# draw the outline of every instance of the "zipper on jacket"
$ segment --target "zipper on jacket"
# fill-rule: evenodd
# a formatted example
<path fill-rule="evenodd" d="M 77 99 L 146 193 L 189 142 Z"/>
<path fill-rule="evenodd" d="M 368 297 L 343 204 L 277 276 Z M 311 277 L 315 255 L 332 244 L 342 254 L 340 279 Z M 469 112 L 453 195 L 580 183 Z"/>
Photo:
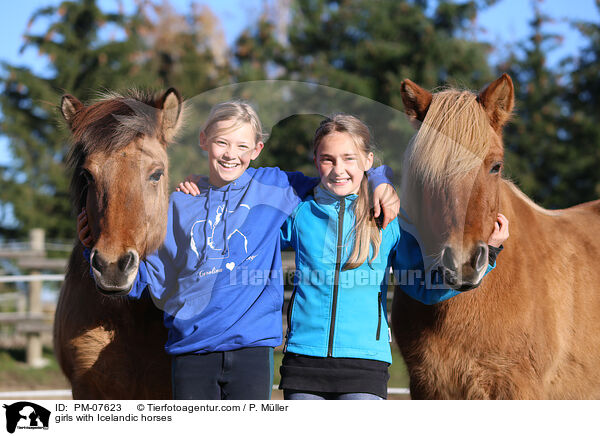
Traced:
<path fill-rule="evenodd" d="M 285 353 L 287 350 L 289 335 L 291 328 L 291 318 L 294 300 L 295 300 L 296 292 L 295 286 L 294 289 L 290 298 L 290 299 L 287 310 L 287 320 L 286 339 L 285 344 L 283 352 Z"/>
<path fill-rule="evenodd" d="M 383 292 L 379 291 L 378 296 L 378 321 L 376 339 L 378 342 L 380 338 L 381 325 L 382 315 L 382 293 Z"/>
<path fill-rule="evenodd" d="M 343 225 L 345 209 L 345 198 L 341 198 L 340 203 L 340 209 L 338 213 L 338 224 L 337 247 L 334 281 L 332 306 L 329 338 L 328 351 L 328 357 L 332 357 L 334 333 L 337 305 L 337 298 L 341 265 L 342 244 L 343 236 Z"/>

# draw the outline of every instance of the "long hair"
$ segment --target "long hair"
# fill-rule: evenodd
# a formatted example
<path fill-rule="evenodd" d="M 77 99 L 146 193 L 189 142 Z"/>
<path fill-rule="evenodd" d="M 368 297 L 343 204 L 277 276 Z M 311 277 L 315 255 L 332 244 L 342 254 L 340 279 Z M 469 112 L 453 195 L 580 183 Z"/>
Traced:
<path fill-rule="evenodd" d="M 369 264 L 377 257 L 381 241 L 381 233 L 371 212 L 372 200 L 367 178 L 365 173 L 362 179 L 357 199 L 352 205 L 355 218 L 355 225 L 350 235 L 354 234 L 354 245 L 348 260 L 342 270 L 347 270 L 356 268 L 363 264 L 369 256 L 370 247 L 373 247 L 373 255 L 369 260 Z M 354 116 L 346 114 L 335 114 L 322 121 L 314 136 L 313 145 L 314 153 L 317 157 L 318 148 L 323 138 L 334 132 L 347 133 L 352 139 L 360 154 L 365 158 L 374 148 L 369 129 L 364 123 Z"/>

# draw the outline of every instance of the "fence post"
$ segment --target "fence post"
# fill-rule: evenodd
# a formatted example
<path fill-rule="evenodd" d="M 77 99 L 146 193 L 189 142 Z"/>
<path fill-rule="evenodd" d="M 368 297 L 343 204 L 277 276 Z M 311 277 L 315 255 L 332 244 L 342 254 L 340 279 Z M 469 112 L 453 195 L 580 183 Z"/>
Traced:
<path fill-rule="evenodd" d="M 43 256 L 45 253 L 45 233 L 44 229 L 36 228 L 30 230 L 30 246 L 31 250 L 36 252 Z"/>
<path fill-rule="evenodd" d="M 26 362 L 29 366 L 36 367 L 43 367 L 46 363 L 42 356 L 42 347 L 41 334 L 38 332 L 29 332 L 27 335 Z M 42 281 L 31 281 L 29 285 L 28 306 L 28 313 L 31 318 L 41 318 L 42 314 L 42 304 L 41 300 L 42 286 Z M 31 229 L 30 235 L 31 250 L 39 253 L 45 256 L 45 233 L 43 229 Z M 31 275 L 39 275 L 40 271 L 31 271 Z"/>

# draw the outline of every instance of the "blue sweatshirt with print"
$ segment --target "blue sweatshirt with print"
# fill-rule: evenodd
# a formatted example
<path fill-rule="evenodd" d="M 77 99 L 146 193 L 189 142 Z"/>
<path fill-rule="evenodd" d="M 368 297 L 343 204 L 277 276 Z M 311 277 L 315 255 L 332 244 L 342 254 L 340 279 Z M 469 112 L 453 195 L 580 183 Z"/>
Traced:
<path fill-rule="evenodd" d="M 306 177 L 300 173 L 287 173 L 277 168 L 249 168 L 239 178 L 225 186 L 218 188 L 210 185 L 206 178 L 199 182 L 200 196 L 192 196 L 177 191 L 170 196 L 166 237 L 162 246 L 140 263 L 138 274 L 129 295 L 140 299 L 146 289 L 157 307 L 164 311 L 164 323 L 168 330 L 168 338 L 165 348 L 168 354 L 204 353 L 258 346 L 279 346 L 282 340 L 281 313 L 283 298 L 283 279 L 280 249 L 280 228 L 299 202 L 318 183 L 318 179 Z M 389 183 L 389 168 L 382 166 L 370 172 L 370 184 L 375 186 L 382 182 Z"/>

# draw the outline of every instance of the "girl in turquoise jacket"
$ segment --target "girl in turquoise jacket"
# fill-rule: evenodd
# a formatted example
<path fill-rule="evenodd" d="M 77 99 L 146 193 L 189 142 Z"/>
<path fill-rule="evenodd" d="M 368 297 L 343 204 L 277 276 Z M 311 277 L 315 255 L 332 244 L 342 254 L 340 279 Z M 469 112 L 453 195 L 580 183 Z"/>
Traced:
<path fill-rule="evenodd" d="M 373 163 L 369 130 L 361 121 L 351 115 L 339 114 L 324 121 L 317 130 L 314 141 L 315 161 L 321 180 L 311 196 L 298 205 L 281 230 L 282 246 L 294 247 L 296 264 L 295 286 L 288 310 L 288 330 L 281 372 L 281 385 L 286 399 L 384 399 L 387 394 L 388 367 L 391 362 L 390 335 L 387 323 L 386 299 L 390 267 L 397 273 L 396 281 L 404 292 L 426 304 L 433 304 L 460 294 L 426 277 L 421 251 L 411 229 L 396 219 L 382 231 L 370 215 L 367 181 L 363 174 Z M 490 262 L 486 274 L 495 266 L 495 257 L 508 233 L 508 223 L 505 217 L 499 215 L 497 227 L 490 239 Z"/>

